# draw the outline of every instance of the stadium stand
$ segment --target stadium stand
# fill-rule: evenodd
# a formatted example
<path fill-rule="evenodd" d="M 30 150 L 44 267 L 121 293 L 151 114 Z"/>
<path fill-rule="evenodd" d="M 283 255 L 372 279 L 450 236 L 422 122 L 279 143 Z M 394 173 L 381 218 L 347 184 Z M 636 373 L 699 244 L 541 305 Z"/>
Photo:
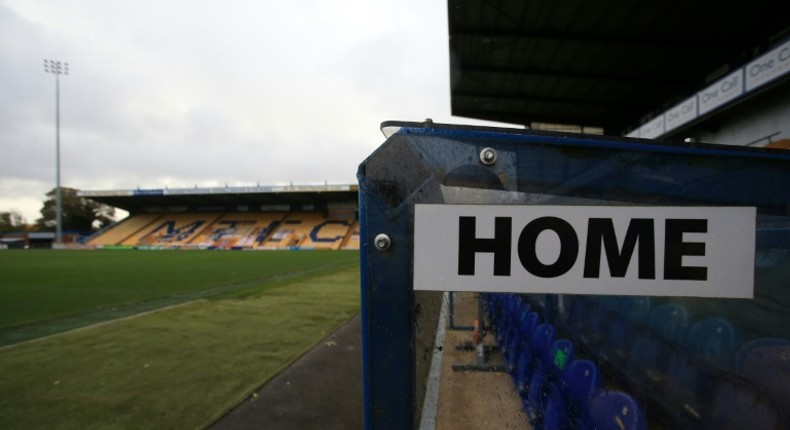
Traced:
<path fill-rule="evenodd" d="M 166 214 L 147 227 L 123 242 L 124 245 L 160 247 L 180 247 L 187 244 L 192 240 L 199 236 L 203 231 L 217 220 L 221 215 L 217 213 L 196 214 L 186 213 L 184 214 Z"/>
<path fill-rule="evenodd" d="M 90 240 L 89 245 L 100 246 L 161 247 L 195 249 L 313 249 L 350 250 L 359 249 L 359 223 L 353 219 L 343 219 L 331 218 L 319 212 L 271 212 L 249 213 L 232 212 L 223 214 L 217 213 L 148 214 L 132 215 Z"/>
<path fill-rule="evenodd" d="M 309 247 L 315 247 L 321 249 L 340 249 L 343 241 L 348 234 L 351 222 L 348 220 L 330 220 L 322 220 L 313 227 L 308 235 L 303 241 L 302 246 Z"/>
<path fill-rule="evenodd" d="M 327 219 L 325 215 L 318 213 L 296 212 L 288 215 L 276 229 L 262 247 L 268 249 L 280 249 L 298 247 L 304 249 L 340 249 L 349 232 L 352 222 L 348 220 Z"/>
<path fill-rule="evenodd" d="M 223 216 L 214 223 L 192 242 L 193 247 L 204 249 L 244 249 L 256 247 L 263 243 L 285 216 L 285 213 L 231 213 Z"/>
<path fill-rule="evenodd" d="M 96 246 L 103 245 L 116 245 L 120 244 L 151 224 L 164 215 L 161 214 L 143 214 L 131 216 L 115 224 L 109 229 L 104 232 L 100 235 L 91 239 L 87 244 Z"/>
<path fill-rule="evenodd" d="M 90 238 L 89 246 L 158 248 L 278 250 L 283 249 L 359 249 L 358 194 L 356 185 L 289 185 L 204 188 L 143 189 L 81 192 L 81 196 L 128 211 L 131 215 L 124 220 Z"/>
<path fill-rule="evenodd" d="M 341 249 L 359 249 L 360 236 L 359 227 L 359 221 L 354 221 L 350 228 L 348 233 L 346 237 L 343 241 L 341 245 Z"/>
<path fill-rule="evenodd" d="M 276 228 L 268 239 L 263 243 L 262 248 L 267 249 L 284 249 L 296 247 L 305 239 L 314 226 L 320 223 L 321 217 L 310 214 L 298 213 L 292 213 L 285 217 L 283 221 Z"/>

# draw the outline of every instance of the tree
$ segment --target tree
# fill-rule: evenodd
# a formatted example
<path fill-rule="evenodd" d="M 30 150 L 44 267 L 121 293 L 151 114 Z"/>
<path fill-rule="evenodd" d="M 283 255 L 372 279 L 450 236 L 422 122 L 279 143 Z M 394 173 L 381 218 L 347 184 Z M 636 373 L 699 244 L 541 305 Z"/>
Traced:
<path fill-rule="evenodd" d="M 88 232 L 93 231 L 95 227 L 101 228 L 114 222 L 114 208 L 76 195 L 78 190 L 66 187 L 61 187 L 62 227 L 64 231 L 69 230 L 81 232 Z M 43 216 L 36 221 L 38 229 L 49 229 L 56 226 L 56 189 L 54 188 L 46 194 L 47 197 L 40 212 Z"/>
<path fill-rule="evenodd" d="M 14 210 L 9 211 L 0 211 L 0 233 L 18 231 L 27 229 L 26 222 L 23 216 L 18 212 Z"/>

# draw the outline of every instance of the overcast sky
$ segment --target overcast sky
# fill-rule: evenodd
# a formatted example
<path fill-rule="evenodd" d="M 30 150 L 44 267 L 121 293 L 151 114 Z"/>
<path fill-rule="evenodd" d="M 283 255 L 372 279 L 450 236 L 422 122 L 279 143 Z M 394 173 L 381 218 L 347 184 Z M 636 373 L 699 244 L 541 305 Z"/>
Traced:
<path fill-rule="evenodd" d="M 438 122 L 473 123 L 450 115 L 449 57 L 446 2 L 435 0 L 326 0 L 239 0 L 235 1 L 159 0 L 0 0 L 0 211 L 17 210 L 31 223 L 38 219 L 45 193 L 55 185 L 55 76 L 44 72 L 43 59 L 68 61 L 70 74 L 60 79 L 62 185 L 85 190 L 272 184 L 354 183 L 358 164 L 384 141 L 378 126 L 383 120 L 422 120 L 429 117 Z"/>

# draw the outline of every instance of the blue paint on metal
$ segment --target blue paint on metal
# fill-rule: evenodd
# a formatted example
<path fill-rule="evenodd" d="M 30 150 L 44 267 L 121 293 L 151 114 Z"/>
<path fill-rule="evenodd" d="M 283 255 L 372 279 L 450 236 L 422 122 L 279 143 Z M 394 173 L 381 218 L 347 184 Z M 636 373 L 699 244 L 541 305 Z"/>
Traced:
<path fill-rule="evenodd" d="M 422 383 L 416 380 L 415 327 L 415 297 L 412 287 L 414 204 L 419 203 L 445 203 L 442 188 L 453 172 L 461 173 L 469 188 L 487 188 L 492 176 L 500 180 L 504 190 L 549 197 L 591 199 L 601 204 L 727 206 L 756 206 L 758 210 L 758 230 L 766 233 L 758 237 L 758 248 L 787 249 L 787 241 L 772 238 L 790 227 L 787 212 L 789 201 L 787 186 L 790 182 L 790 152 L 768 151 L 745 148 L 649 141 L 640 139 L 597 137 L 485 128 L 458 127 L 409 123 L 388 123 L 402 128 L 361 164 L 359 172 L 362 321 L 365 398 L 364 400 L 366 429 L 411 429 L 417 421 L 416 399 Z M 758 279 L 755 285 L 771 287 L 758 292 L 765 304 L 785 303 L 774 296 L 788 291 Z M 560 323 L 561 305 L 556 296 L 546 295 L 544 310 L 549 321 Z M 482 166 L 476 156 L 483 147 L 493 147 L 500 156 L 496 166 Z M 371 246 L 373 237 L 384 232 L 392 239 L 392 247 L 383 253 Z M 762 273 L 783 260 L 769 253 L 760 260 Z M 747 299 L 717 302 L 717 306 L 760 307 Z M 786 305 L 777 305 L 771 315 L 774 321 L 783 322 L 788 318 Z M 786 325 L 778 325 L 767 329 L 782 330 Z"/>

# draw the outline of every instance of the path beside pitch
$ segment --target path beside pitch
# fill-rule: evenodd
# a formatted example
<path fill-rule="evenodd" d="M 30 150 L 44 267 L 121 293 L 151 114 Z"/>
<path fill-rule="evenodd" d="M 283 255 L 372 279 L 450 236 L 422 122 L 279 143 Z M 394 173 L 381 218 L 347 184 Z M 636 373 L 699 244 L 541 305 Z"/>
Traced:
<path fill-rule="evenodd" d="M 361 429 L 363 425 L 362 361 L 360 316 L 358 315 L 326 338 L 292 365 L 273 378 L 231 412 L 210 427 L 211 430 L 241 430 L 265 428 L 269 430 L 288 430 L 292 429 L 311 430 L 334 430 Z"/>

